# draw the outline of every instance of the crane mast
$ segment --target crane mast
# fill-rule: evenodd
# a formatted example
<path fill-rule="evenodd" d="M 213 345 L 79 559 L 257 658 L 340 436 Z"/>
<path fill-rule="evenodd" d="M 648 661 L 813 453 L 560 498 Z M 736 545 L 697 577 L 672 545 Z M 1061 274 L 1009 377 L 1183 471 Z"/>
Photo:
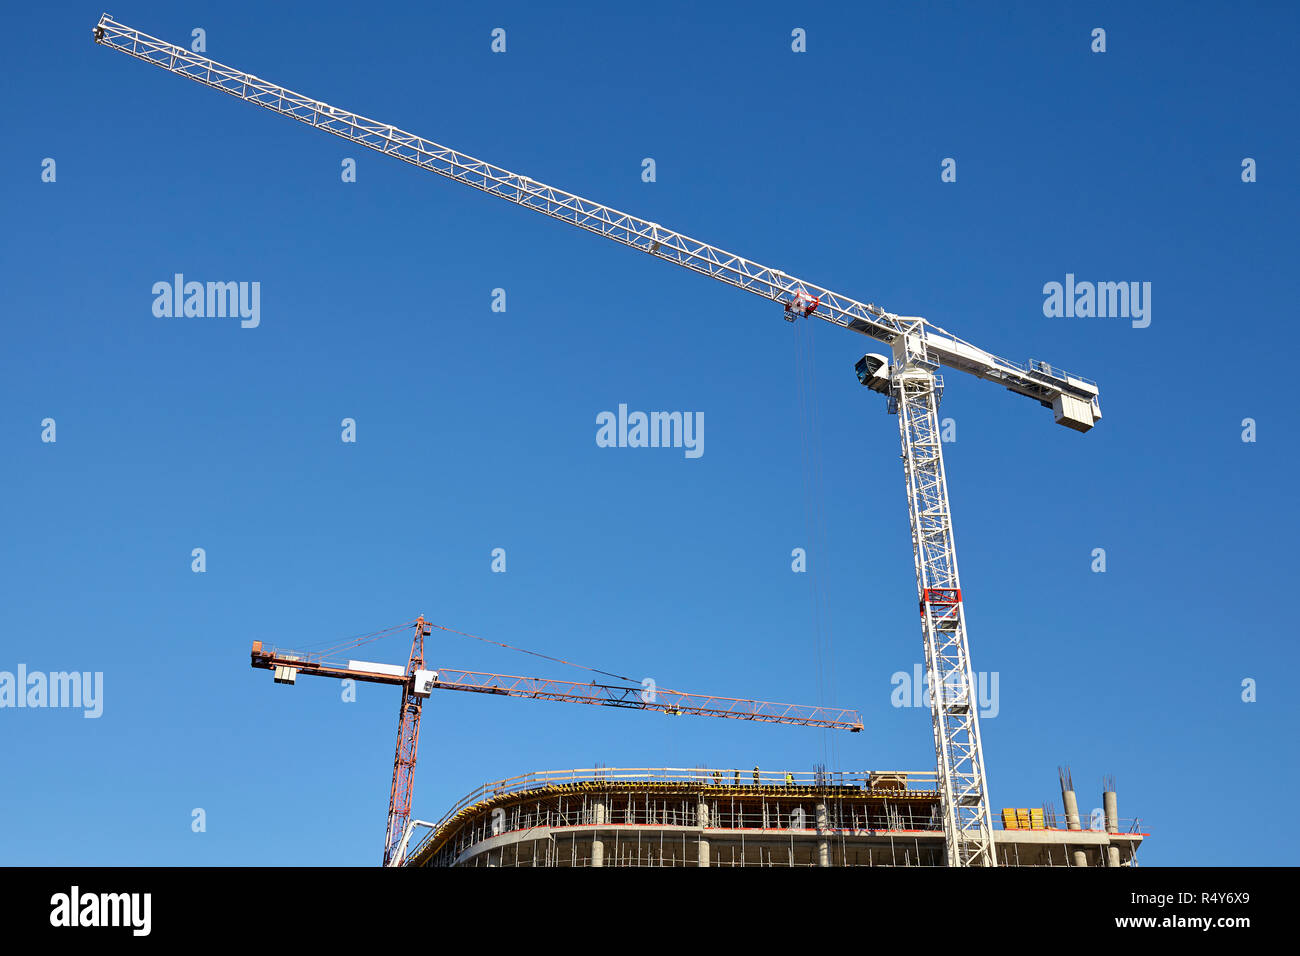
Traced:
<path fill-rule="evenodd" d="M 383 865 L 388 866 L 403 838 L 411 813 L 422 704 L 423 703 L 413 678 L 409 685 L 403 685 L 399 712 L 398 731 L 391 788 Z M 424 638 L 431 633 L 431 627 L 420 615 L 416 620 L 407 673 L 413 676 L 424 672 Z"/>
<path fill-rule="evenodd" d="M 906 489 L 913 540 L 926 669 L 930 679 L 931 710 L 936 749 L 939 787 L 943 804 L 947 855 L 949 866 L 995 865 L 992 819 L 978 721 L 977 685 L 970 659 L 943 456 L 938 406 L 943 384 L 923 353 L 902 351 L 890 381 L 890 406 L 898 415 Z M 923 338 L 904 338 L 899 341 L 922 343 Z"/>
<path fill-rule="evenodd" d="M 314 99 L 121 24 L 104 14 L 94 29 L 95 42 L 260 107 L 781 304 L 788 321 L 814 316 L 886 344 L 893 355 L 867 354 L 856 365 L 860 383 L 886 395 L 899 420 L 939 778 L 949 865 L 995 865 L 992 829 L 972 670 L 956 559 L 937 412 L 943 386 L 936 369 L 946 367 L 990 381 L 1052 409 L 1056 423 L 1086 433 L 1101 417 L 1098 388 L 1093 382 L 1037 361 L 1021 364 L 1000 358 L 919 317 L 896 315 L 648 221 L 499 167 L 406 131 Z M 393 797 L 402 792 L 395 769 Z M 411 731 L 418 734 L 418 714 Z"/>

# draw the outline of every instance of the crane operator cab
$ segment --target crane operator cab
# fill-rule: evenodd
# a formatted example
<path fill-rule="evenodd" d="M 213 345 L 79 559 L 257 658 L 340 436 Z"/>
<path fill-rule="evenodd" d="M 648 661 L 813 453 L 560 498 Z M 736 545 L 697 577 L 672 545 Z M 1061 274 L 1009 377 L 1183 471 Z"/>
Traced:
<path fill-rule="evenodd" d="M 885 395 L 890 394 L 890 378 L 891 370 L 889 361 L 885 356 L 875 353 L 867 353 L 855 365 L 855 370 L 860 383 L 864 386 Z"/>
<path fill-rule="evenodd" d="M 417 669 L 414 675 L 412 689 L 415 696 L 427 699 L 434 687 L 439 681 L 439 675 L 437 670 Z"/>

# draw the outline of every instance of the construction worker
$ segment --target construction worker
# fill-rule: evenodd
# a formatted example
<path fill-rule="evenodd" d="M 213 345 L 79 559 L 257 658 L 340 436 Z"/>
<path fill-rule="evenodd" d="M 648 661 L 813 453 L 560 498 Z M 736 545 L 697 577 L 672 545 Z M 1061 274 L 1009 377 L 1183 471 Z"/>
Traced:
<path fill-rule="evenodd" d="M 789 787 L 794 785 L 793 777 L 791 773 L 787 771 L 785 775 L 785 784 Z"/>
<path fill-rule="evenodd" d="M 759 785 L 760 776 L 759 767 L 755 766 L 753 769 L 753 782 L 755 786 Z"/>

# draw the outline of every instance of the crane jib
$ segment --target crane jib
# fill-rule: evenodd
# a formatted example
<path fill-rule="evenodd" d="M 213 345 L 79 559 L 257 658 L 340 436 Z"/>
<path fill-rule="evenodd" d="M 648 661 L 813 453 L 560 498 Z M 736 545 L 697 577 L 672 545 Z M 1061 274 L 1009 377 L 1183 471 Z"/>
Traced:
<path fill-rule="evenodd" d="M 1084 432 L 1101 418 L 1097 386 L 1083 377 L 1039 374 L 1033 367 L 1004 360 L 961 340 L 925 319 L 895 315 L 873 304 L 864 303 L 645 220 L 518 174 L 400 129 L 314 99 L 121 24 L 104 13 L 94 30 L 95 42 L 253 104 L 536 211 L 783 305 L 787 315 L 815 316 L 895 347 L 903 333 L 914 330 L 932 362 L 997 383 L 1053 409 L 1058 423 Z"/>

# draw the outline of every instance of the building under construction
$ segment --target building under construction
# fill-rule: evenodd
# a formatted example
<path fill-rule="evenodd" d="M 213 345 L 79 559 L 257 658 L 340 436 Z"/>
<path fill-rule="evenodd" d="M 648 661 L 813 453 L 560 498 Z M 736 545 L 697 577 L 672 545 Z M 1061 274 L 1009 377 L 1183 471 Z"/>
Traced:
<path fill-rule="evenodd" d="M 598 769 L 532 773 L 483 785 L 454 806 L 437 825 L 423 823 L 424 835 L 406 854 L 405 865 L 439 867 L 506 866 L 945 866 L 946 859 L 941 798 L 934 772 L 798 772 L 725 769 Z M 1064 819 L 1057 820 L 1054 807 L 1004 809 L 993 837 L 999 866 L 1133 866 L 1144 837 L 1138 820 L 1120 820 L 1112 783 L 1103 795 L 1103 807 L 1081 818 L 1068 773 L 1062 772 Z"/>

